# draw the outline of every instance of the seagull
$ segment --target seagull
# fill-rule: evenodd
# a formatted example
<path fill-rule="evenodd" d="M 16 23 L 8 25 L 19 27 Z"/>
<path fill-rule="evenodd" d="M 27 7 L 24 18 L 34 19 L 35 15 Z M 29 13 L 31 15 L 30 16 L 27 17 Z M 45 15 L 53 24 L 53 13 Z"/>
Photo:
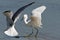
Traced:
<path fill-rule="evenodd" d="M 38 28 L 42 28 L 41 24 L 42 25 L 43 25 L 41 21 L 42 19 L 41 14 L 45 11 L 46 7 L 47 6 L 41 6 L 37 8 L 32 10 L 32 15 L 30 16 L 30 20 L 28 20 L 28 15 L 26 14 L 24 14 L 23 18 L 21 20 L 23 19 L 25 24 L 29 24 L 28 25 L 33 27 L 37 30 L 36 31 L 35 37 L 37 37 L 38 32 Z M 33 32 L 32 30 L 32 33 L 27 36 L 31 36 Z"/>
<path fill-rule="evenodd" d="M 32 2 L 20 8 L 13 14 L 14 13 L 10 10 L 4 11 L 3 13 L 6 17 L 7 24 L 7 28 L 4 32 L 7 36 L 14 37 L 18 38 L 18 31 L 14 28 L 16 27 L 14 27 L 16 22 L 19 18 L 21 14 L 22 11 L 29 6 L 35 3 L 36 2 Z"/>

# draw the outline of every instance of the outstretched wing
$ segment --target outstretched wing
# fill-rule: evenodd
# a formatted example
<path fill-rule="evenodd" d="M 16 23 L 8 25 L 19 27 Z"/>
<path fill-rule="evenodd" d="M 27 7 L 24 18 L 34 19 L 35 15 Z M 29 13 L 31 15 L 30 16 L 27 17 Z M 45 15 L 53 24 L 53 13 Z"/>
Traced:
<path fill-rule="evenodd" d="M 42 19 L 41 14 L 43 13 L 46 8 L 46 6 L 41 6 L 37 8 L 32 11 L 32 15 L 31 20 L 35 20 L 34 23 L 35 21 L 36 25 L 40 27 L 41 29 L 42 27 L 41 28 L 42 22 L 41 21 Z"/>
<path fill-rule="evenodd" d="M 12 18 L 12 19 L 14 23 L 18 20 L 16 19 L 19 19 L 19 15 L 20 16 L 22 11 L 26 8 L 36 2 L 31 2 L 33 3 L 30 3 L 18 9 L 14 14 Z"/>
<path fill-rule="evenodd" d="M 35 9 L 33 9 L 32 14 L 32 16 L 39 17 L 40 17 L 42 13 L 43 13 L 46 8 L 46 6 L 41 6 Z"/>

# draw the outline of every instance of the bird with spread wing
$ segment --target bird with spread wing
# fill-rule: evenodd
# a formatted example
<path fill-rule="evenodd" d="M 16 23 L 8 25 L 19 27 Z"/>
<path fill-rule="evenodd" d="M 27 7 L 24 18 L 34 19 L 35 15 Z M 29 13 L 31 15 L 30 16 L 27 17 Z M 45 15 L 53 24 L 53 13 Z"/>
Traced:
<path fill-rule="evenodd" d="M 18 33 L 14 26 L 15 26 L 16 21 L 18 20 L 20 16 L 22 11 L 29 6 L 35 3 L 36 2 L 31 2 L 33 3 L 30 3 L 20 8 L 13 14 L 13 12 L 9 10 L 3 12 L 3 13 L 6 17 L 7 23 L 7 29 L 3 32 L 7 35 L 13 37 L 18 37 Z"/>
<path fill-rule="evenodd" d="M 21 19 L 24 19 L 25 24 L 29 24 L 27 25 L 34 27 L 37 31 L 35 35 L 35 37 L 36 37 L 38 33 L 38 29 L 39 27 L 42 28 L 41 25 L 43 25 L 41 21 L 42 19 L 41 14 L 45 11 L 46 7 L 47 6 L 42 6 L 38 7 L 32 10 L 32 15 L 30 16 L 30 20 L 28 20 L 28 15 L 26 14 L 24 14 L 24 18 Z M 29 36 L 31 36 L 33 32 L 32 30 L 32 33 L 29 34 Z"/>

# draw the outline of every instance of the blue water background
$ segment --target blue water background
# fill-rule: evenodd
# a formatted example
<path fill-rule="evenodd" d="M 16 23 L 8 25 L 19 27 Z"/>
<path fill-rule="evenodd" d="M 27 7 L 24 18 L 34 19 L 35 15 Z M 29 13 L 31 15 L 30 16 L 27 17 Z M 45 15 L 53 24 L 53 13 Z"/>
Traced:
<path fill-rule="evenodd" d="M 0 40 L 60 40 L 60 0 L 0 0 Z M 19 35 L 26 35 L 30 33 L 31 33 L 32 29 L 31 31 L 32 28 L 25 25 L 23 21 L 20 21 L 21 17 L 22 19 L 23 14 L 25 14 L 25 13 L 29 15 L 30 15 L 33 9 L 38 7 L 42 5 L 45 5 L 47 7 L 45 11 L 43 12 L 42 17 L 42 21 L 43 25 L 41 26 L 44 28 L 40 29 L 39 28 L 39 32 L 38 36 L 40 37 L 36 38 L 32 37 L 26 38 L 18 38 L 20 39 L 16 38 L 11 38 L 7 36 L 4 34 L 4 30 L 5 30 L 7 26 L 6 25 L 6 19 L 4 18 L 6 18 L 3 14 L 3 12 L 6 10 L 10 10 L 14 12 L 12 13 L 16 12 L 16 10 L 25 5 L 32 2 L 34 1 L 36 3 L 28 7 L 23 11 L 21 16 L 17 22 L 15 27 L 19 33 Z M 36 31 L 37 30 L 34 30 L 34 35 Z"/>

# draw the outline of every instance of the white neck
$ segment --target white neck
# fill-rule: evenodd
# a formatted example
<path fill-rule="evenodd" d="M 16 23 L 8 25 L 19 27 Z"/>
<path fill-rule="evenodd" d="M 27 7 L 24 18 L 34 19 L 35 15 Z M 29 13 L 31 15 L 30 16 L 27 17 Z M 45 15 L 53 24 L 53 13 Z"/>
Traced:
<path fill-rule="evenodd" d="M 27 25 L 29 22 L 28 23 L 27 18 L 25 18 L 24 21 Z"/>
<path fill-rule="evenodd" d="M 28 16 L 25 16 L 24 20 L 25 24 L 27 24 L 32 20 L 28 20 L 27 22 Z"/>

